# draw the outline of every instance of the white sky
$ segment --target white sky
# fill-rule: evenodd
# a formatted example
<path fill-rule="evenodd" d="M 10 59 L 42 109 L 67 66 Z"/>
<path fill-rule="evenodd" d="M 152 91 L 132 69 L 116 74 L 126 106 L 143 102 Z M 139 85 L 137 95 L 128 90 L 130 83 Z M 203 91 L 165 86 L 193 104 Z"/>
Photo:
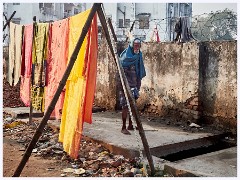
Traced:
<path fill-rule="evenodd" d="M 192 3 L 192 14 L 193 16 L 198 15 L 205 13 L 210 13 L 211 11 L 215 12 L 219 10 L 221 10 L 221 11 L 225 9 L 225 8 L 229 8 L 228 9 L 233 11 L 237 13 L 237 3 Z"/>

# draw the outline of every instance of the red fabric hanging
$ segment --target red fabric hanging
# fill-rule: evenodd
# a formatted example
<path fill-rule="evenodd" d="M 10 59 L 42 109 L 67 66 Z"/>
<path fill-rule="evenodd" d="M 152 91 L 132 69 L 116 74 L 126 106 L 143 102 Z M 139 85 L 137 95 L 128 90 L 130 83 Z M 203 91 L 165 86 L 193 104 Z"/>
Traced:
<path fill-rule="evenodd" d="M 92 121 L 92 110 L 94 98 L 96 84 L 97 68 L 97 62 L 98 42 L 98 36 L 97 21 L 97 17 L 95 14 L 91 28 L 90 36 L 88 38 L 88 49 L 87 47 L 88 52 L 86 56 L 85 62 L 87 62 L 86 66 L 85 78 L 86 76 L 86 83 L 85 96 L 84 109 L 83 118 L 84 122 L 90 123 L 91 125 Z"/>
<path fill-rule="evenodd" d="M 20 93 L 20 97 L 23 102 L 26 106 L 30 106 L 30 83 L 31 79 L 32 63 L 32 49 L 33 31 L 33 26 L 32 24 L 30 25 L 26 25 L 24 29 L 24 36 L 22 48 L 22 57 L 21 72 L 21 76 Z"/>
<path fill-rule="evenodd" d="M 45 109 L 47 109 L 56 91 L 65 71 L 67 66 L 68 52 L 68 46 L 69 24 L 69 19 L 66 19 L 62 20 L 53 22 L 50 28 L 49 44 L 49 48 L 47 64 L 47 84 L 45 96 Z M 62 93 L 61 93 L 53 111 L 52 116 L 56 116 L 56 119 L 60 119 L 61 114 L 60 111 L 62 110 L 64 98 L 64 89 Z"/>

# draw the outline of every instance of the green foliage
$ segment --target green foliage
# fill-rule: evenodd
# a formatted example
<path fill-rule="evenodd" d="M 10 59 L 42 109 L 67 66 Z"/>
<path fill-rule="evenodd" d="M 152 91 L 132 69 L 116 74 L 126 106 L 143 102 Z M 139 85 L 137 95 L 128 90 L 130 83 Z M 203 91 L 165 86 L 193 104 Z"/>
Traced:
<path fill-rule="evenodd" d="M 193 16 L 192 22 L 191 31 L 193 35 L 196 39 L 200 41 L 219 40 L 232 40 L 236 39 L 237 35 L 237 14 L 228 9 L 226 9 L 222 11 L 218 11 L 214 13 L 206 14 L 200 16 L 194 17 Z"/>

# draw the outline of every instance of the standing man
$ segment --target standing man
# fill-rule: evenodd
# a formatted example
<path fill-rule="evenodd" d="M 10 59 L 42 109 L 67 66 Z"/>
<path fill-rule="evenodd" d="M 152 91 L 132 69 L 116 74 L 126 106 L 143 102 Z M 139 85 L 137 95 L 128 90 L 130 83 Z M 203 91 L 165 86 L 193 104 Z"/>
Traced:
<path fill-rule="evenodd" d="M 141 82 L 142 78 L 146 76 L 146 74 L 142 56 L 142 52 L 140 50 L 141 45 L 141 41 L 139 38 L 135 38 L 129 45 L 121 54 L 120 57 L 120 61 L 122 66 L 124 70 L 125 75 L 127 79 L 132 92 L 135 99 L 136 101 L 139 97 L 139 91 L 141 86 Z M 120 85 L 121 89 L 119 92 L 120 104 L 122 107 L 122 123 L 123 121 L 121 133 L 129 135 L 132 134 L 127 130 L 133 130 L 132 120 L 131 119 L 129 115 L 129 124 L 127 129 L 126 126 L 126 121 L 128 113 L 128 108 L 125 96 L 122 88 Z"/>

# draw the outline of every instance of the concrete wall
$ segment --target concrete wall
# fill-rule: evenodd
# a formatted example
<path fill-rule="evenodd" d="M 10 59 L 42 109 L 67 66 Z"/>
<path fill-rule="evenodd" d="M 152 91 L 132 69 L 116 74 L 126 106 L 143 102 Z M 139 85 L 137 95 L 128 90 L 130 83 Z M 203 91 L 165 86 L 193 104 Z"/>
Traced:
<path fill-rule="evenodd" d="M 179 44 L 171 43 L 164 43 L 154 44 L 150 43 L 143 45 L 142 50 L 144 55 L 144 59 L 147 76 L 143 79 L 142 84 L 141 97 L 138 102 L 139 108 L 142 109 L 146 113 L 150 114 L 154 114 L 162 116 L 173 114 L 178 116 L 181 118 L 187 118 L 191 120 L 198 119 L 199 112 L 195 109 L 189 107 L 188 102 L 193 99 L 198 97 L 199 77 L 198 73 L 199 71 L 199 66 L 198 59 L 199 55 L 198 46 L 196 42 L 192 42 L 190 43 Z"/>
<path fill-rule="evenodd" d="M 216 42 L 204 43 L 200 44 L 200 86 L 200 90 L 199 96 L 202 102 L 203 110 L 203 118 L 206 120 L 214 121 L 223 126 L 229 128 L 233 127 L 237 127 L 237 48 L 236 41 L 227 41 L 223 42 Z"/>
<path fill-rule="evenodd" d="M 175 44 L 177 43 L 146 43 L 142 45 L 142 49 L 147 76 L 143 79 L 140 93 L 140 97 L 137 103 L 138 109 L 147 114 L 162 116 L 173 115 L 178 118 L 200 123 L 205 122 L 217 123 L 225 128 L 236 128 L 237 102 L 236 95 L 237 97 L 237 68 L 236 64 L 237 60 L 236 41 L 208 42 L 198 43 L 194 42 Z M 116 87 L 115 83 L 116 72 L 116 68 L 106 42 L 99 47 L 98 72 L 97 85 L 95 101 L 96 105 L 112 109 L 116 108 Z"/>
<path fill-rule="evenodd" d="M 101 107 L 104 107 L 108 109 L 113 109 L 115 108 L 116 100 L 116 77 L 116 66 L 107 44 L 106 41 L 101 41 L 101 46 L 99 49 L 98 54 L 97 75 L 96 89 L 95 98 L 95 104 Z"/>

